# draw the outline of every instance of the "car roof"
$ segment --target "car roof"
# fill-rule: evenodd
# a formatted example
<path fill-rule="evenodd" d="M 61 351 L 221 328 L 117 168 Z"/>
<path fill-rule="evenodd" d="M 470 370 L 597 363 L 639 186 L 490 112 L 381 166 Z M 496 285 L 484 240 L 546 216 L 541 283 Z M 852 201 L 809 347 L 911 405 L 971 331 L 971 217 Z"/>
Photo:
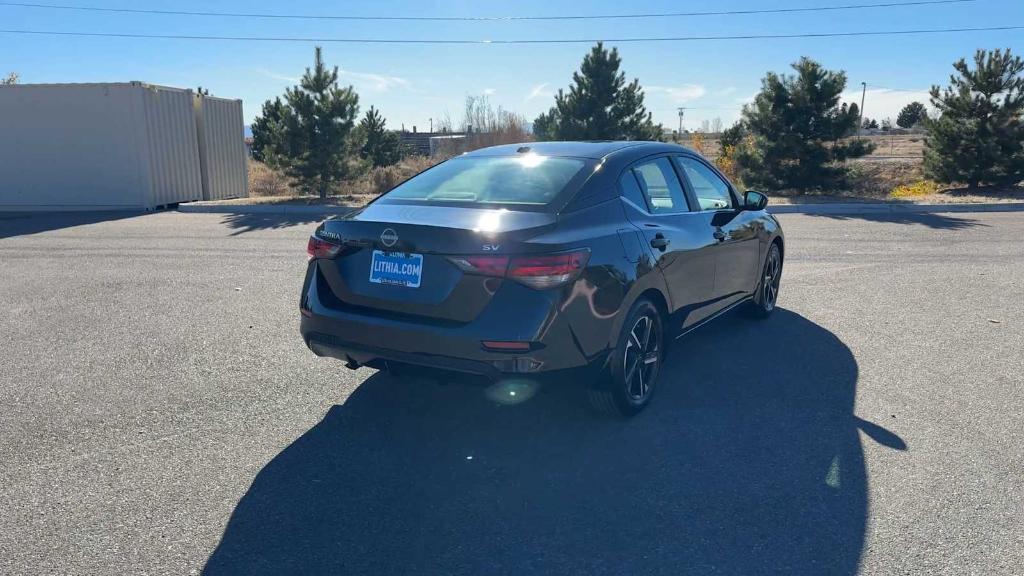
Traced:
<path fill-rule="evenodd" d="M 600 159 L 615 153 L 625 152 L 632 156 L 638 157 L 661 152 L 692 152 L 686 148 L 675 144 L 646 141 L 560 141 L 558 142 L 526 142 L 488 147 L 469 152 L 464 156 L 506 156 L 529 152 L 546 156 L 558 156 Z"/>

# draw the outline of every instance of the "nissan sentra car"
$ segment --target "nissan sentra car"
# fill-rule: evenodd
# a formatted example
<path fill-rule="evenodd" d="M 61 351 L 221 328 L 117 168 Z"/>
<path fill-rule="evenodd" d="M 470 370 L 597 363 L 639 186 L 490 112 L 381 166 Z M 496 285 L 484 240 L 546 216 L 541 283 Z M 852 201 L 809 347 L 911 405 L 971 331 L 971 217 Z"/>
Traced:
<path fill-rule="evenodd" d="M 752 190 L 742 194 L 708 161 L 684 147 L 665 143 L 627 142 L 535 142 L 486 148 L 452 158 L 413 177 L 353 213 L 323 222 L 308 241 L 309 262 L 300 300 L 302 338 L 315 354 L 340 359 L 351 369 L 363 366 L 400 372 L 413 366 L 418 373 L 467 374 L 495 382 L 510 380 L 581 382 L 596 406 L 630 416 L 645 408 L 655 391 L 668 342 L 741 305 L 757 318 L 771 315 L 778 298 L 785 248 L 780 222 L 766 211 L 767 196 Z"/>

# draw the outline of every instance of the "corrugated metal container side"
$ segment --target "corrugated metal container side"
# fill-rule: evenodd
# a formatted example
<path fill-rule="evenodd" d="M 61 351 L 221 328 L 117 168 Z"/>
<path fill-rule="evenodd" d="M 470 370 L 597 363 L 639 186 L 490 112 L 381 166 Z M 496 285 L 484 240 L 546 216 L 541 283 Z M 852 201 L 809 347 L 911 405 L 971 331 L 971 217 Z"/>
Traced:
<path fill-rule="evenodd" d="M 247 155 L 245 146 L 242 104 L 241 100 L 232 100 L 200 95 L 196 95 L 194 103 L 196 123 L 199 135 L 199 148 L 204 200 L 213 200 L 248 197 Z"/>
<path fill-rule="evenodd" d="M 138 209 L 147 207 L 146 196 L 149 184 L 144 177 L 139 156 L 141 133 L 138 118 L 142 103 L 140 95 L 130 84 L 83 84 L 79 85 L 24 85 L 0 86 L 0 210 L 93 209 Z"/>
<path fill-rule="evenodd" d="M 139 87 L 144 91 L 145 114 L 150 164 L 150 206 L 159 206 L 202 199 L 201 166 L 197 142 L 198 138 L 192 106 L 193 92 L 186 90 L 148 85 L 143 85 Z"/>
<path fill-rule="evenodd" d="M 190 91 L 133 83 L 53 84 L 0 86 L 0 210 L 70 210 L 144 209 L 202 198 L 202 191 L 196 131 Z"/>

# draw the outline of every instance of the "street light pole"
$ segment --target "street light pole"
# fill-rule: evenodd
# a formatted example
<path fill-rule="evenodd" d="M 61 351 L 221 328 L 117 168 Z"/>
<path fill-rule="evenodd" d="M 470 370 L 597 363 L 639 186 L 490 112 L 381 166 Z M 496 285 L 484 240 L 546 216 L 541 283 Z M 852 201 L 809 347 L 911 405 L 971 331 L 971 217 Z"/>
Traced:
<path fill-rule="evenodd" d="M 678 107 L 678 111 L 679 125 L 677 133 L 677 137 L 681 142 L 683 133 L 683 119 L 684 115 L 685 107 Z"/>
<path fill-rule="evenodd" d="M 862 82 L 862 100 L 860 110 L 860 115 L 858 121 L 858 134 L 863 130 L 864 106 L 866 93 L 866 82 Z"/>

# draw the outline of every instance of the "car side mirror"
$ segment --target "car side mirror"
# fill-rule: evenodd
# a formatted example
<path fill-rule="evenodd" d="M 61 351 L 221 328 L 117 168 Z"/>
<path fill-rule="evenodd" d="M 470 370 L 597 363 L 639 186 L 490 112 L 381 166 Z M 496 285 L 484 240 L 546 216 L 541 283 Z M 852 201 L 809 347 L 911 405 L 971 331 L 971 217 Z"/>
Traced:
<path fill-rule="evenodd" d="M 744 209 L 753 211 L 762 210 L 768 205 L 768 198 L 765 194 L 755 191 L 747 191 L 744 195 Z"/>

